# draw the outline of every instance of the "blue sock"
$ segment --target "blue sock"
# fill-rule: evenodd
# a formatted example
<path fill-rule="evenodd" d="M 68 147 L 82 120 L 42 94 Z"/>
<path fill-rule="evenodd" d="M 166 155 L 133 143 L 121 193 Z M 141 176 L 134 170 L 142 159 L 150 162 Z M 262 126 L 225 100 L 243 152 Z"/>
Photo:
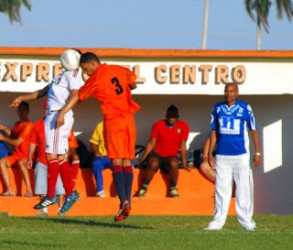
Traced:
<path fill-rule="evenodd" d="M 124 176 L 125 182 L 125 191 L 126 197 L 130 204 L 131 200 L 131 197 L 133 181 L 133 170 L 132 166 L 125 166 L 127 167 L 123 167 Z"/>
<path fill-rule="evenodd" d="M 126 199 L 125 188 L 125 182 L 124 175 L 122 167 L 123 166 L 115 165 L 113 167 L 113 174 L 116 191 L 120 200 L 120 205 L 122 208 L 123 203 L 127 198 Z"/>

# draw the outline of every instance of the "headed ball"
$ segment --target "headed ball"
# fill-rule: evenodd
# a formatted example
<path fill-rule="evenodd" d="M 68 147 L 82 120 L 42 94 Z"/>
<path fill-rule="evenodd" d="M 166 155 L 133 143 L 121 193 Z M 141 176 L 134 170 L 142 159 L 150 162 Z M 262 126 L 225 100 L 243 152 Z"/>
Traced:
<path fill-rule="evenodd" d="M 77 51 L 73 49 L 67 49 L 69 50 L 65 50 L 60 57 L 60 61 L 64 69 L 69 71 L 78 69 L 79 67 L 80 60 L 81 54 Z"/>

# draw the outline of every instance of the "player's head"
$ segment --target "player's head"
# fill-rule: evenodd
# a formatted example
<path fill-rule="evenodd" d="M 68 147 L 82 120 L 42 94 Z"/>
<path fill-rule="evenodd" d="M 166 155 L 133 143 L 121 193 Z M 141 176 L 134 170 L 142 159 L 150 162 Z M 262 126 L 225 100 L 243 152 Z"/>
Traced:
<path fill-rule="evenodd" d="M 27 119 L 29 111 L 29 106 L 28 102 L 24 102 L 24 101 L 20 103 L 17 109 L 17 113 L 20 119 L 21 120 L 23 120 Z"/>
<path fill-rule="evenodd" d="M 100 61 L 97 55 L 93 53 L 89 52 L 85 52 L 87 53 L 82 54 L 80 60 L 80 66 L 87 75 L 90 76 L 96 71 L 98 66 L 100 65 Z"/>
<path fill-rule="evenodd" d="M 224 93 L 225 99 L 228 105 L 233 105 L 235 102 L 237 98 L 239 93 L 238 86 L 236 83 L 232 82 L 226 84 Z"/>
<path fill-rule="evenodd" d="M 168 123 L 172 125 L 176 123 L 179 117 L 179 113 L 178 108 L 174 105 L 170 105 L 167 109 L 166 115 L 167 121 Z"/>

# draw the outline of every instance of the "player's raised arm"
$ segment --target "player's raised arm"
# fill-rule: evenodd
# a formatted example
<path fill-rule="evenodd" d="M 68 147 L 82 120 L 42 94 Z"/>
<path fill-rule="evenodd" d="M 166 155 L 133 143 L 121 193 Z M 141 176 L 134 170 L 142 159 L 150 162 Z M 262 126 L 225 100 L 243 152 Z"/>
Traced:
<path fill-rule="evenodd" d="M 31 93 L 19 96 L 13 100 L 9 106 L 9 107 L 14 108 L 18 107 L 21 102 L 24 101 L 34 100 L 42 97 L 46 95 L 47 95 L 49 89 L 48 85 L 43 88 L 43 89 L 35 91 Z"/>

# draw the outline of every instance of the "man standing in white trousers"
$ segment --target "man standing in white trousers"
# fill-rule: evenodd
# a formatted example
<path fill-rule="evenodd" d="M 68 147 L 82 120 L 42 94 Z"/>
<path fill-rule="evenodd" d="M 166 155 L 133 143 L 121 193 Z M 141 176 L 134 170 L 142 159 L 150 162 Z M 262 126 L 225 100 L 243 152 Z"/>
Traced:
<path fill-rule="evenodd" d="M 255 150 L 253 161 L 253 166 L 257 167 L 260 163 L 261 156 L 258 135 L 254 116 L 250 105 L 237 99 L 239 93 L 237 84 L 233 83 L 228 83 L 225 87 L 225 101 L 217 104 L 213 108 L 211 115 L 211 139 L 209 152 L 213 152 L 216 148 L 216 157 L 209 153 L 209 163 L 216 168 L 215 203 L 214 219 L 209 224 L 206 230 L 221 230 L 225 223 L 227 216 L 231 198 L 233 179 L 236 184 L 236 211 L 239 222 L 244 229 L 251 231 L 256 229 L 256 224 L 252 218 L 253 214 L 253 183 L 252 168 L 250 164 L 249 139 L 248 131 L 250 131 Z"/>

